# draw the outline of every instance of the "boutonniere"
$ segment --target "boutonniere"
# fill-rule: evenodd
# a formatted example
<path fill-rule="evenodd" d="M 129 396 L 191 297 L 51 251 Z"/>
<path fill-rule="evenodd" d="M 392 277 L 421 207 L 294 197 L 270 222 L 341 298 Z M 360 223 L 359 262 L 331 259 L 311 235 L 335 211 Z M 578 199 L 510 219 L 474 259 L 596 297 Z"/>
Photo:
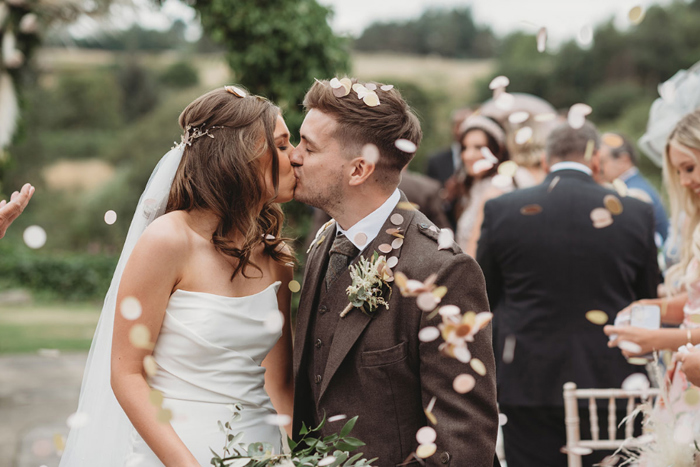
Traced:
<path fill-rule="evenodd" d="M 385 256 L 381 256 L 375 251 L 370 261 L 361 256 L 357 264 L 350 267 L 350 275 L 353 283 L 346 289 L 350 302 L 340 315 L 342 319 L 354 308 L 360 308 L 364 313 L 369 315 L 374 312 L 383 304 L 389 310 L 389 304 L 383 295 L 385 287 L 388 287 L 389 299 L 391 296 L 391 288 L 388 284 L 393 281 L 393 274 L 387 263 Z"/>

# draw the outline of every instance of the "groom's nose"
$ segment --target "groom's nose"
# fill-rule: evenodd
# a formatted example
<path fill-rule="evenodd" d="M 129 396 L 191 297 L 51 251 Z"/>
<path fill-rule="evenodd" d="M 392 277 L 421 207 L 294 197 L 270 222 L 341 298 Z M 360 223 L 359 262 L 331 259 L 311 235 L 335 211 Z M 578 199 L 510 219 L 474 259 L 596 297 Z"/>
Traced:
<path fill-rule="evenodd" d="M 290 152 L 289 157 L 290 162 L 293 167 L 297 167 L 303 165 L 303 160 L 301 156 L 301 149 L 300 151 L 301 144 L 294 149 Z"/>

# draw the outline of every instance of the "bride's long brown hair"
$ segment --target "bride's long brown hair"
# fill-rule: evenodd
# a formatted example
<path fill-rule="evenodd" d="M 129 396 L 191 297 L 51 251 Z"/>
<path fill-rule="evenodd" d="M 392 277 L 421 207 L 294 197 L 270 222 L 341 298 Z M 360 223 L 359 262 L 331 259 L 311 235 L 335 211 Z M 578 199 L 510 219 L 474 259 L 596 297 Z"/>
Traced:
<path fill-rule="evenodd" d="M 274 129 L 280 110 L 270 102 L 257 96 L 240 97 L 222 88 L 210 92 L 196 99 L 180 114 L 179 123 L 185 133 L 186 147 L 170 191 L 166 212 L 179 210 L 190 211 L 196 209 L 212 211 L 220 220 L 211 240 L 218 251 L 237 260 L 231 280 L 240 272 L 245 278 L 248 266 L 261 270 L 250 258 L 254 249 L 262 243 L 267 254 L 280 263 L 294 262 L 294 258 L 284 243 L 281 233 L 284 217 L 279 205 L 267 199 L 268 195 L 261 158 L 272 153 L 272 175 L 275 194 L 279 190 L 279 163 L 274 141 Z M 241 246 L 231 238 L 235 236 L 244 238 Z"/>

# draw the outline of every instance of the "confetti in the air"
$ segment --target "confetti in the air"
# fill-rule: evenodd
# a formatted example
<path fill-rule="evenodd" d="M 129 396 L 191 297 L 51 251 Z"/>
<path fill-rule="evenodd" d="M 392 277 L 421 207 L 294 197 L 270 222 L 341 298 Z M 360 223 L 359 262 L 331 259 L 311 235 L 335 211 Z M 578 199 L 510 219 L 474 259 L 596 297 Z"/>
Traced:
<path fill-rule="evenodd" d="M 486 368 L 484 364 L 481 360 L 474 358 L 472 358 L 469 363 L 474 371 L 478 374 L 482 376 L 486 375 Z"/>
<path fill-rule="evenodd" d="M 454 234 L 452 230 L 448 229 L 441 229 L 438 238 L 438 248 L 439 250 L 451 248 L 454 242 Z"/>
<path fill-rule="evenodd" d="M 530 116 L 528 112 L 524 111 L 516 111 L 518 112 L 514 112 L 509 115 L 508 119 L 510 123 L 515 125 L 523 123 L 528 120 Z"/>
<path fill-rule="evenodd" d="M 487 146 L 485 146 L 480 149 L 480 151 L 485 160 L 491 162 L 492 164 L 496 164 L 500 161 L 498 159 Z"/>
<path fill-rule="evenodd" d="M 550 192 L 553 190 L 560 180 L 560 176 L 555 176 L 550 184 L 548 188 L 548 192 Z"/>
<path fill-rule="evenodd" d="M 613 133 L 606 133 L 602 135 L 601 140 L 603 144 L 613 149 L 620 148 L 624 144 L 624 140 L 620 135 Z"/>
<path fill-rule="evenodd" d="M 34 249 L 38 249 L 44 246 L 47 240 L 47 235 L 44 229 L 39 226 L 34 225 L 26 228 L 23 234 L 23 239 L 26 245 L 30 248 Z"/>
<path fill-rule="evenodd" d="M 536 215 L 542 212 L 542 208 L 540 205 L 534 204 L 530 204 L 532 205 L 527 205 L 522 208 L 521 207 L 520 213 L 524 215 Z"/>
<path fill-rule="evenodd" d="M 332 416 L 328 418 L 328 422 L 332 423 L 338 421 L 344 420 L 347 419 L 347 415 L 343 414 L 339 414 L 339 415 Z"/>
<path fill-rule="evenodd" d="M 578 40 L 581 45 L 586 46 L 592 43 L 593 39 L 593 30 L 590 25 L 586 25 L 581 27 L 579 31 L 577 36 Z"/>
<path fill-rule="evenodd" d="M 148 376 L 152 377 L 157 374 L 157 364 L 154 357 L 152 355 L 148 355 L 144 357 L 143 364 L 144 370 Z"/>
<path fill-rule="evenodd" d="M 162 392 L 154 389 L 149 392 L 149 403 L 155 407 L 161 408 L 164 400 L 164 396 Z"/>
<path fill-rule="evenodd" d="M 151 335 L 150 331 L 145 325 L 141 324 L 135 324 L 130 330 L 129 334 L 129 338 L 132 345 L 137 348 L 146 349 L 150 349 L 151 347 L 150 339 Z"/>
<path fill-rule="evenodd" d="M 628 17 L 630 21 L 633 25 L 639 25 L 644 19 L 646 12 L 642 6 L 636 6 L 631 8 L 628 13 Z"/>
<path fill-rule="evenodd" d="M 508 420 L 508 417 L 503 413 L 499 413 L 499 426 L 503 426 L 507 424 Z"/>
<path fill-rule="evenodd" d="M 465 394 L 471 391 L 475 387 L 476 381 L 474 377 L 468 374 L 461 374 L 454 379 L 453 384 L 453 388 L 457 393 L 461 394 Z"/>
<path fill-rule="evenodd" d="M 614 188 L 621 197 L 626 197 L 629 191 L 627 186 L 625 182 L 618 178 L 614 180 L 613 180 L 612 184 Z"/>
<path fill-rule="evenodd" d="M 377 165 L 380 157 L 380 152 L 377 146 L 370 143 L 363 146 L 361 153 L 362 157 L 366 159 L 368 163 Z"/>
<path fill-rule="evenodd" d="M 117 218 L 117 214 L 116 212 L 112 210 L 108 210 L 105 214 L 104 216 L 104 220 L 107 225 L 112 225 L 116 222 Z"/>
<path fill-rule="evenodd" d="M 280 311 L 276 310 L 271 310 L 267 315 L 265 319 L 263 324 L 265 329 L 272 334 L 276 334 L 282 331 L 284 324 L 284 316 Z"/>
<path fill-rule="evenodd" d="M 515 335 L 508 335 L 505 340 L 502 356 L 503 363 L 509 364 L 513 362 L 515 353 L 516 339 Z"/>
<path fill-rule="evenodd" d="M 416 144 L 406 139 L 397 139 L 394 144 L 396 148 L 403 152 L 411 154 L 416 152 L 417 148 Z"/>
<path fill-rule="evenodd" d="M 648 378 L 645 374 L 639 373 L 634 373 L 625 379 L 622 384 L 622 389 L 630 391 L 644 391 L 650 388 L 650 382 Z"/>
<path fill-rule="evenodd" d="M 609 194 L 604 197 L 603 201 L 606 208 L 614 215 L 620 215 L 623 211 L 623 207 L 621 201 L 615 195 Z"/>
<path fill-rule="evenodd" d="M 489 87 L 491 90 L 495 90 L 507 87 L 510 83 L 509 79 L 505 76 L 500 75 L 496 77 L 490 82 Z"/>
<path fill-rule="evenodd" d="M 362 232 L 360 232 L 355 235 L 354 240 L 358 245 L 364 245 L 367 243 L 368 239 L 367 235 Z"/>
<path fill-rule="evenodd" d="M 142 314 L 142 307 L 140 302 L 137 298 L 130 296 L 123 298 L 120 306 L 120 310 L 123 317 L 128 320 L 135 320 L 139 318 Z"/>
<path fill-rule="evenodd" d="M 265 422 L 270 425 L 282 427 L 291 423 L 291 416 L 284 414 L 270 414 L 265 417 Z"/>
<path fill-rule="evenodd" d="M 300 291 L 301 289 L 301 285 L 298 281 L 294 280 L 291 280 L 288 285 L 289 289 L 292 293 L 296 293 Z"/>
<path fill-rule="evenodd" d="M 604 325 L 608 322 L 609 318 L 608 314 L 601 310 L 591 310 L 585 313 L 586 319 L 592 323 L 598 325 Z"/>
<path fill-rule="evenodd" d="M 515 137 L 515 141 L 517 144 L 522 145 L 526 143 L 532 138 L 533 134 L 533 129 L 528 126 L 519 129 L 516 133 Z"/>
<path fill-rule="evenodd" d="M 423 342 L 431 342 L 436 340 L 440 336 L 440 332 L 438 328 L 433 326 L 428 326 L 430 327 L 425 327 L 420 330 L 418 336 L 419 340 Z"/>
<path fill-rule="evenodd" d="M 545 27 L 541 27 L 538 32 L 537 35 L 537 48 L 538 52 L 542 53 L 545 52 L 546 48 L 547 38 L 547 30 Z"/>
<path fill-rule="evenodd" d="M 611 212 L 605 208 L 596 208 L 591 211 L 590 217 L 593 223 L 594 228 L 601 229 L 610 226 L 613 222 L 613 220 Z"/>
<path fill-rule="evenodd" d="M 473 174 L 479 174 L 487 171 L 493 168 L 495 164 L 488 160 L 484 159 L 480 159 L 475 161 L 472 167 Z"/>
<path fill-rule="evenodd" d="M 173 415 L 171 410 L 169 409 L 160 409 L 157 415 L 157 419 L 159 423 L 165 424 L 169 423 L 172 419 Z"/>
<path fill-rule="evenodd" d="M 419 446 L 416 451 L 416 456 L 422 459 L 428 458 L 435 454 L 437 447 L 436 445 L 431 443 L 432 444 L 424 444 Z"/>
<path fill-rule="evenodd" d="M 390 218 L 391 223 L 397 226 L 399 226 L 403 224 L 404 220 L 403 216 L 401 214 L 395 213 L 397 214 L 393 214 Z"/>
<path fill-rule="evenodd" d="M 511 110 L 515 102 L 515 97 L 511 94 L 506 92 L 502 92 L 495 100 L 495 106 L 502 110 L 507 111 Z"/>
<path fill-rule="evenodd" d="M 395 87 L 392 85 L 384 85 L 379 88 L 383 91 L 389 91 L 393 89 Z"/>
<path fill-rule="evenodd" d="M 419 444 L 430 444 L 435 442 L 437 438 L 437 434 L 434 428 L 428 426 L 424 426 L 417 431 L 416 435 L 416 439 Z"/>
<path fill-rule="evenodd" d="M 593 140 L 588 140 L 585 150 L 584 155 L 584 160 L 588 162 L 591 161 L 595 148 L 595 141 Z"/>

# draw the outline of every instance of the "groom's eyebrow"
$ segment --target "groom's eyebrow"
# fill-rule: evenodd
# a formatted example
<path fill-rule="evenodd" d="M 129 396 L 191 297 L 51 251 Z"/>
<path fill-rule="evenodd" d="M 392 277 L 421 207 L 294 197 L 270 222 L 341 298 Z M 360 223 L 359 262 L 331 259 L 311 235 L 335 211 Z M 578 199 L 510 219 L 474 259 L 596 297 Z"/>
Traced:
<path fill-rule="evenodd" d="M 308 145 L 315 147 L 313 148 L 318 148 L 318 145 L 311 139 L 304 135 L 301 135 L 301 139 L 306 141 Z"/>

